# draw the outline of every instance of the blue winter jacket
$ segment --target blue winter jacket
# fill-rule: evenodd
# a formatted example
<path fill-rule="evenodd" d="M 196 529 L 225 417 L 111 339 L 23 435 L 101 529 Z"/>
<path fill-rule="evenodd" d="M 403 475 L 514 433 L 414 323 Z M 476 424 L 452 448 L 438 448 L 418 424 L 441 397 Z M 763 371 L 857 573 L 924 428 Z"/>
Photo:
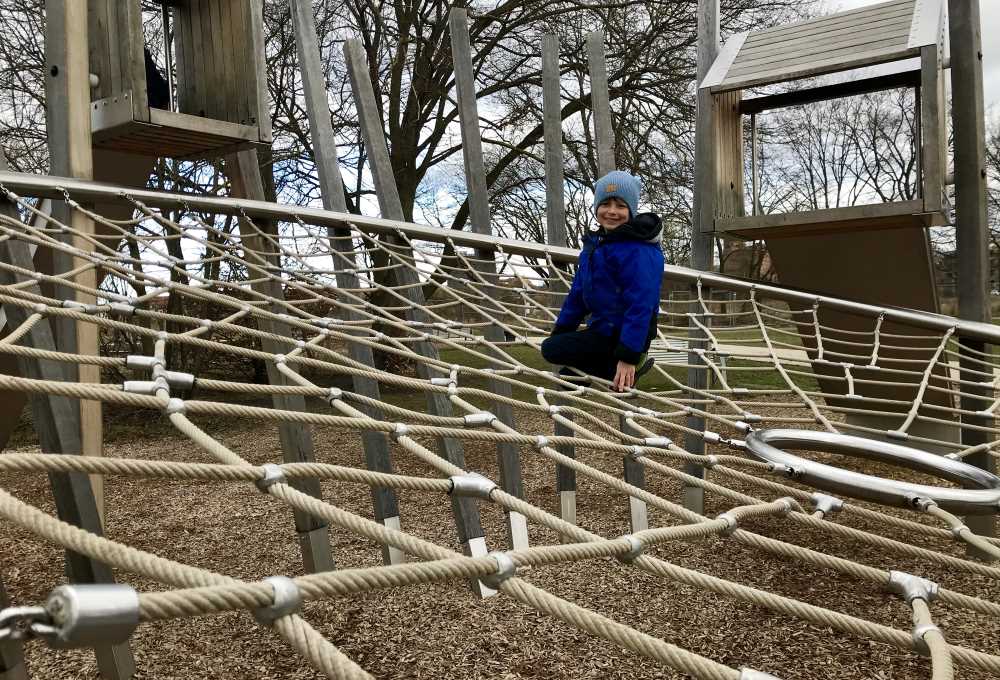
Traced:
<path fill-rule="evenodd" d="M 655 213 L 641 213 L 612 231 L 600 230 L 586 237 L 572 285 L 558 317 L 553 335 L 576 330 L 586 316 L 590 315 L 588 328 L 607 337 L 619 339 L 614 354 L 620 360 L 636 365 L 655 335 L 664 262 L 660 244 L 661 220 Z"/>

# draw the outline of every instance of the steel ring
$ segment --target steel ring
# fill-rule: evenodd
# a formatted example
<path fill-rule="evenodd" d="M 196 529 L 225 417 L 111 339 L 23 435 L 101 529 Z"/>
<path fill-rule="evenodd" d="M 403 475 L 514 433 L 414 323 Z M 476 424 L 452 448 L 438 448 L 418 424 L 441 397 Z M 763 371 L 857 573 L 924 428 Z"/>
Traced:
<path fill-rule="evenodd" d="M 916 497 L 931 500 L 943 509 L 960 514 L 997 514 L 1000 510 L 1000 477 L 966 463 L 894 443 L 837 433 L 788 429 L 770 429 L 751 432 L 746 438 L 746 449 L 758 459 L 793 469 L 796 480 L 818 489 L 887 505 L 910 506 Z M 933 475 L 963 485 L 963 489 L 916 484 L 864 474 L 809 460 L 787 452 L 782 448 L 788 448 L 846 455 L 892 464 Z"/>

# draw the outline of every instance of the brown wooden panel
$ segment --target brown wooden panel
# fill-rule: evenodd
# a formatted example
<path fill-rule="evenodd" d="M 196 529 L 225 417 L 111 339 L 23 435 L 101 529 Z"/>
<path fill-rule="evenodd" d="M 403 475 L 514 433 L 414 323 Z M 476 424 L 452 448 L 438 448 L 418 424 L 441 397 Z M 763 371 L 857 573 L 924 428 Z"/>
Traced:
<path fill-rule="evenodd" d="M 124 90 L 130 89 L 131 85 L 127 65 L 122 58 L 122 45 L 129 37 L 127 29 L 120 16 L 124 12 L 119 12 L 119 3 L 114 0 L 106 0 L 99 9 L 104 9 L 107 40 L 110 84 L 110 95 L 120 94 Z"/>
<path fill-rule="evenodd" d="M 739 107 L 742 94 L 739 90 L 714 95 L 714 119 L 716 140 L 715 151 L 717 158 L 717 194 L 716 215 L 720 217 L 736 217 L 744 215 L 743 145 L 742 118 Z"/>
<path fill-rule="evenodd" d="M 108 0 L 93 0 L 88 13 L 89 54 L 90 71 L 98 76 L 100 80 L 99 87 L 91 89 L 91 100 L 97 100 L 110 96 L 112 83 L 110 54 L 108 42 L 109 36 L 106 5 Z"/>
<path fill-rule="evenodd" d="M 236 80 L 236 72 L 233 33 L 240 29 L 232 23 L 231 0 L 216 0 L 216 4 L 219 8 L 220 16 L 220 24 L 217 39 L 224 54 L 222 79 L 225 90 L 225 97 L 227 114 L 226 120 L 236 123 L 240 123 L 245 119 L 240 110 L 241 90 Z"/>
<path fill-rule="evenodd" d="M 145 71 L 144 48 L 144 37 L 142 27 L 141 9 L 138 2 L 116 2 L 120 35 L 123 36 L 119 54 L 122 71 L 122 89 L 132 92 L 133 116 L 136 120 L 149 121 L 148 95 Z"/>

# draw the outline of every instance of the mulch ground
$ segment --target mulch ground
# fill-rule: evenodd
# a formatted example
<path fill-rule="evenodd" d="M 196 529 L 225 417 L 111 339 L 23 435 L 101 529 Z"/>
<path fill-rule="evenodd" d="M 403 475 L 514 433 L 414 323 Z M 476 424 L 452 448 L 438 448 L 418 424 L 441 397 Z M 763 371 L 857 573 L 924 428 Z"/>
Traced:
<path fill-rule="evenodd" d="M 406 588 L 306 604 L 303 616 L 363 668 L 380 678 L 679 678 L 684 676 L 500 596 L 478 602 L 464 583 Z M 908 652 L 804 622 L 629 569 L 610 559 L 532 569 L 525 578 L 541 588 L 667 641 L 737 668 L 747 666 L 787 680 L 825 678 L 905 679 L 930 677 L 930 661 Z M 139 481 L 108 477 L 106 487 L 106 532 L 110 538 L 160 555 L 242 579 L 302 573 L 290 510 L 246 484 Z M 320 678 L 278 636 L 256 624 L 248 613 L 231 614 L 142 625 L 131 640 L 140 678 Z M 676 564 L 905 630 L 912 626 L 904 602 L 874 586 L 824 570 L 788 561 L 718 538 L 664 545 L 655 554 Z M 919 573 L 957 591 L 1000 602 L 997 582 L 810 531 L 779 517 L 748 522 L 747 529 L 875 566 Z M 63 551 L 0 521 L 0 574 L 14 604 L 37 604 L 63 579 Z M 216 462 L 157 421 L 143 422 L 141 415 L 110 429 L 107 455 L 147 459 Z M 399 494 L 403 529 L 421 537 L 459 550 L 447 498 L 406 492 Z M 281 461 L 277 429 L 268 424 L 213 421 L 199 423 L 252 464 Z M 579 524 L 604 536 L 628 533 L 627 500 L 579 476 Z M 93 654 L 87 650 L 57 651 L 33 641 L 25 648 L 31 678 L 58 679 L 98 678 Z M 950 642 L 995 653 L 1000 621 L 935 603 L 934 618 Z M 554 467 L 531 450 L 522 451 L 527 501 L 558 514 Z M 357 434 L 315 427 L 316 457 L 323 462 L 361 466 L 363 457 Z M 331 527 L 330 537 L 338 567 L 373 567 L 381 564 L 379 547 Z M 0 477 L 0 487 L 54 515 L 46 475 L 11 474 Z M 324 483 L 324 499 L 365 517 L 372 517 L 369 490 L 360 486 Z M 835 520 L 962 557 L 962 547 L 839 516 Z M 495 447 L 466 444 L 467 467 L 495 478 L 497 470 Z M 506 534 L 501 511 L 482 503 L 482 519 L 490 549 L 503 549 Z M 578 453 L 585 462 L 615 475 L 621 474 L 621 457 L 592 452 Z M 666 499 L 679 500 L 680 485 L 647 472 L 647 488 Z M 519 429 L 526 433 L 551 434 L 551 420 L 519 413 Z M 395 461 L 400 473 L 433 476 L 432 472 L 396 448 Z M 120 572 L 117 577 L 141 590 L 163 590 L 163 585 Z M 733 506 L 729 500 L 708 495 L 705 514 L 714 515 Z M 547 529 L 531 527 L 531 544 L 554 543 L 559 539 Z M 650 509 L 651 527 L 677 523 L 659 511 Z M 976 680 L 988 675 L 960 668 L 957 677 Z M 866 464 L 867 469 L 888 475 L 890 470 Z"/>

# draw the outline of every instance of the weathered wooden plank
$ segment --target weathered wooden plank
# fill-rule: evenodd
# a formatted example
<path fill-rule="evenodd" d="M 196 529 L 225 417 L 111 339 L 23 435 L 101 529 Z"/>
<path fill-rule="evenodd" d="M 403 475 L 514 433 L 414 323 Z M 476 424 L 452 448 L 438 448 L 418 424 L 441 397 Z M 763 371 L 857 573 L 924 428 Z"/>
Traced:
<path fill-rule="evenodd" d="M 450 11 L 449 24 L 459 112 L 464 164 L 470 210 L 470 219 L 474 232 L 492 235 L 489 193 L 483 156 L 467 11 L 461 7 Z M 500 484 L 505 491 L 517 497 L 524 496 L 519 445 L 509 442 L 501 442 L 496 445 L 500 474 Z M 526 521 L 520 513 L 507 512 L 508 544 L 511 550 L 518 550 L 528 547 Z M 502 400 L 493 403 L 493 414 L 511 428 L 517 429 L 512 408 Z M 511 398 L 512 390 L 508 382 L 491 378 L 488 384 L 491 392 L 503 398 Z M 499 284 L 495 264 L 477 264 L 478 272 L 487 283 L 495 285 Z M 501 342 L 505 339 L 503 330 L 497 324 L 491 324 L 484 329 L 485 340 L 492 342 Z M 495 250 L 482 248 L 475 251 L 477 260 L 493 263 L 495 259 Z"/>
<path fill-rule="evenodd" d="M 259 138 L 259 132 L 257 126 L 244 125 L 211 118 L 203 118 L 183 113 L 154 109 L 151 113 L 151 124 L 184 130 L 185 134 L 196 134 L 210 135 L 222 138 L 252 142 L 257 142 Z"/>
<path fill-rule="evenodd" d="M 737 90 L 716 95 L 713 109 L 716 140 L 715 152 L 717 156 L 716 217 L 739 217 L 745 213 L 744 200 L 743 137 L 742 115 L 740 109 L 741 91 Z"/>
<path fill-rule="evenodd" d="M 250 59 L 248 45 L 249 37 L 249 16 L 241 0 L 227 0 L 233 31 L 231 35 L 233 42 L 232 52 L 235 72 L 234 78 L 240 93 L 237 105 L 239 116 L 237 120 L 243 124 L 251 125 L 255 123 L 257 115 L 254 87 L 256 79 L 253 69 L 254 62 Z"/>
<path fill-rule="evenodd" d="M 330 123 L 326 84 L 323 74 L 311 0 L 292 0 L 291 7 L 315 158 L 324 208 L 346 213 L 347 207 L 334 133 Z M 393 473 L 390 444 L 384 433 L 367 431 L 362 434 L 362 442 L 367 468 L 374 471 Z M 394 489 L 372 487 L 372 496 L 376 520 L 394 528 L 400 527 L 398 499 Z M 330 230 L 330 248 L 351 259 L 352 244 L 346 237 L 351 236 L 351 229 L 333 226 Z M 379 384 L 372 378 L 356 375 L 351 379 L 354 392 L 373 399 L 381 399 Z M 360 289 L 360 283 L 356 275 L 347 271 L 344 262 L 335 258 L 333 263 L 338 288 Z M 365 344 L 350 342 L 348 346 L 349 357 L 363 364 L 373 366 L 374 360 L 371 348 Z M 385 564 L 397 564 L 405 561 L 405 556 L 400 550 L 385 548 L 382 553 Z M 370 417 L 381 420 L 384 416 L 380 410 L 372 407 L 361 407 Z M 347 321 L 358 321 L 364 317 L 353 311 L 342 312 Z"/>
<path fill-rule="evenodd" d="M 254 99 L 254 113 L 255 121 L 260 133 L 260 141 L 270 143 L 272 139 L 272 128 L 270 114 L 270 101 L 267 87 L 266 74 L 263 16 L 263 3 L 257 2 L 247 3 L 249 11 L 248 32 L 248 47 L 250 51 L 248 62 L 252 63 L 255 87 L 253 91 Z"/>
<path fill-rule="evenodd" d="M 557 35 L 547 34 L 542 39 L 543 124 L 544 128 L 546 205 L 546 229 L 547 243 L 562 246 L 567 245 L 564 194 L 564 174 L 562 144 L 561 92 L 559 62 L 559 40 Z"/>
<path fill-rule="evenodd" d="M 920 142 L 921 194 L 925 211 L 937 211 L 942 209 L 942 195 L 947 164 L 947 134 L 945 116 L 944 78 L 941 68 L 941 53 L 937 45 L 932 45 L 921 48 L 921 82 L 919 102 L 920 110 Z"/>
<path fill-rule="evenodd" d="M 332 570 L 334 566 L 326 522 L 308 513 L 295 510 L 293 514 L 305 569 L 309 573 Z M 226 167 L 232 186 L 233 195 L 258 200 L 266 200 L 256 152 L 251 150 L 226 157 Z M 282 422 L 278 426 L 284 462 L 315 462 L 311 429 L 302 423 Z M 253 252 L 262 254 L 265 261 L 257 264 L 276 266 L 280 263 L 280 257 L 266 239 L 256 233 L 252 226 L 240 219 L 240 236 Z M 250 285 L 255 291 L 275 301 L 269 308 L 274 314 L 286 311 L 276 303 L 284 299 L 284 291 L 276 280 L 258 278 Z M 274 395 L 272 399 L 275 409 L 307 412 L 304 396 L 297 395 Z M 290 480 L 290 485 L 302 492 L 317 498 L 322 498 L 322 492 L 318 478 Z M 258 324 L 263 331 L 287 337 L 292 337 L 290 326 L 282 322 L 259 319 Z M 267 371 L 270 384 L 280 386 L 290 384 L 273 362 L 267 362 Z M 272 354 L 282 354 L 288 351 L 288 346 L 273 340 L 261 339 L 262 350 Z M 276 232 L 276 224 L 257 220 L 256 225 L 262 232 Z"/>
<path fill-rule="evenodd" d="M 857 68 L 919 56 L 919 50 L 904 47 L 897 49 L 886 49 L 842 55 L 835 58 L 829 58 L 782 68 L 777 66 L 773 69 L 763 70 L 757 73 L 729 77 L 724 83 L 715 88 L 711 88 L 711 92 L 745 88 L 758 85 L 771 84 Z"/>
<path fill-rule="evenodd" d="M 725 79 L 729 70 L 740 53 L 748 34 L 747 31 L 734 35 L 728 40 L 713 63 L 706 76 L 700 83 L 699 88 L 712 87 L 718 85 Z"/>
<path fill-rule="evenodd" d="M 614 138 L 613 124 L 610 107 L 608 78 L 604 47 L 604 34 L 600 30 L 588 33 L 586 40 L 590 75 L 591 97 L 597 147 L 598 174 L 602 176 L 615 169 Z"/>
<path fill-rule="evenodd" d="M 981 171 L 985 166 L 985 126 L 980 2 L 976 0 L 949 0 L 949 21 L 955 168 L 956 222 L 961 227 L 956 230 L 956 262 L 958 274 L 959 318 L 990 324 L 989 282 L 990 278 L 990 244 L 987 206 L 988 190 L 986 175 Z M 962 424 L 981 427 L 993 424 L 991 419 L 977 415 L 989 401 L 990 390 L 972 387 L 961 396 Z M 996 519 L 993 515 L 965 518 L 966 523 L 976 534 L 996 536 Z M 987 450 L 964 458 L 967 462 L 992 472 L 996 470 L 996 460 Z M 991 439 L 986 431 L 962 428 L 962 444 L 970 447 L 987 442 Z M 975 355 L 967 351 L 962 353 L 959 360 L 960 370 L 976 370 Z M 962 347 L 975 352 L 989 351 L 989 346 L 965 340 Z M 981 559 L 991 559 L 979 550 L 970 549 L 968 553 Z"/>
<path fill-rule="evenodd" d="M 628 504 L 630 527 L 630 534 L 649 529 L 647 504 L 639 498 L 628 496 Z M 628 454 L 622 457 L 623 465 L 623 478 L 625 482 L 641 489 L 645 489 L 645 483 L 644 466 Z M 619 428 L 623 434 L 638 435 L 627 422 L 628 418 L 624 414 L 619 416 Z"/>
<path fill-rule="evenodd" d="M 830 45 L 822 43 L 800 46 L 790 52 L 781 54 L 760 55 L 751 60 L 738 62 L 730 71 L 728 77 L 734 79 L 751 78 L 758 74 L 770 72 L 778 68 L 795 69 L 809 69 L 814 63 L 850 58 L 857 54 L 881 51 L 894 51 L 907 49 L 905 35 L 887 38 L 874 38 L 870 41 L 864 37 L 844 44 Z"/>
<path fill-rule="evenodd" d="M 244 93 L 237 80 L 238 67 L 235 56 L 236 47 L 234 34 L 240 30 L 239 25 L 232 22 L 232 0 L 217 0 L 220 16 L 220 24 L 217 38 L 224 56 L 223 61 L 223 71 L 221 75 L 225 89 L 226 113 L 225 120 L 236 123 L 241 123 L 247 119 L 240 111 L 245 98 Z"/>
<path fill-rule="evenodd" d="M 145 71 L 144 44 L 141 10 L 139 3 L 126 2 L 118 4 L 119 25 L 123 42 L 120 54 L 122 73 L 122 89 L 132 91 L 133 115 L 135 120 L 149 121 L 148 92 Z"/>
<path fill-rule="evenodd" d="M 914 7 L 908 45 L 912 47 L 922 47 L 932 45 L 943 46 L 944 16 L 945 0 L 916 0 Z"/>
<path fill-rule="evenodd" d="M 716 126 L 714 122 L 716 101 L 709 88 L 698 88 L 697 94 L 695 149 L 695 174 L 691 234 L 691 264 L 693 268 L 705 271 L 712 269 L 714 244 L 712 232 L 715 226 L 718 167 Z M 717 59 L 719 51 L 720 19 L 719 0 L 698 0 L 697 82 L 702 82 Z M 704 454 L 705 444 L 701 434 L 705 429 L 705 419 L 692 413 L 687 420 L 687 426 L 695 431 L 685 434 L 685 450 L 695 454 Z M 692 355 L 692 366 L 688 369 L 687 384 L 695 389 L 705 389 L 709 373 L 698 355 Z M 700 487 L 688 485 L 683 488 L 683 506 L 695 512 L 702 513 L 704 509 L 704 492 Z M 699 477 L 704 476 L 704 468 L 686 463 L 684 472 Z M 700 333 L 692 318 L 689 322 L 690 333 Z"/>
<path fill-rule="evenodd" d="M 91 88 L 91 100 L 105 98 L 111 89 L 110 49 L 108 44 L 107 13 L 106 0 L 96 0 L 91 4 L 91 8 L 88 14 L 89 66 L 91 73 L 96 74 L 100 81 L 98 88 Z"/>
<path fill-rule="evenodd" d="M 754 31 L 751 35 L 762 39 L 778 37 L 798 33 L 802 31 L 823 30 L 823 27 L 833 27 L 846 24 L 863 25 L 867 22 L 878 18 L 896 16 L 903 14 L 909 14 L 912 10 L 913 0 L 894 0 L 876 5 L 870 5 L 837 13 Z"/>
<path fill-rule="evenodd" d="M 212 57 L 211 67 L 207 69 L 208 81 L 206 85 L 213 94 L 213 105 L 210 116 L 215 119 L 226 121 L 232 120 L 232 102 L 230 96 L 231 80 L 226 78 L 226 68 L 227 56 L 224 50 L 224 37 L 227 27 L 224 23 L 221 4 L 220 0 L 212 0 L 208 5 L 209 22 L 203 26 L 203 35 L 208 36 L 203 47 L 203 52 L 211 51 Z"/>
<path fill-rule="evenodd" d="M 862 31 L 854 27 L 828 32 L 820 36 L 807 36 L 774 44 L 770 43 L 753 45 L 744 45 L 733 67 L 738 65 L 742 67 L 766 57 L 772 57 L 780 55 L 793 56 L 799 55 L 803 47 L 813 46 L 817 51 L 827 51 L 835 47 L 842 47 L 850 45 L 861 45 L 891 38 L 908 41 L 908 20 L 904 17 L 890 22 L 881 22 L 867 27 Z"/>
<path fill-rule="evenodd" d="M 770 236 L 781 235 L 791 236 L 809 231 L 810 227 L 839 230 L 887 228 L 898 228 L 909 227 L 922 228 L 940 224 L 941 216 L 935 213 L 924 213 L 922 200 L 915 200 L 815 210 L 811 211 L 771 214 L 738 218 L 720 218 L 716 220 L 716 232 L 745 235 L 749 238 L 758 238 L 772 229 Z"/>
<path fill-rule="evenodd" d="M 394 220 L 403 220 L 404 216 L 381 122 L 380 104 L 376 101 L 361 43 L 356 38 L 344 42 L 344 51 L 364 142 L 382 216 Z M 452 497 L 452 510 L 460 542 L 467 553 L 473 555 L 485 554 L 486 548 L 478 508 L 471 498 Z M 416 285 L 417 277 L 413 271 L 405 267 L 394 267 L 395 286 L 402 286 L 401 292 L 411 304 L 405 310 L 405 318 L 409 321 L 425 322 L 426 315 L 421 308 L 424 303 L 422 288 Z M 461 442 L 452 438 L 440 438 L 438 442 L 440 454 L 456 466 L 465 469 L 464 451 Z M 430 392 L 427 397 L 428 411 L 437 415 L 451 415 L 451 405 L 445 397 L 437 392 Z M 428 358 L 437 358 L 437 349 L 427 341 L 413 344 L 415 351 Z M 424 380 L 433 377 L 424 362 L 417 362 L 418 376 Z M 477 582 L 476 591 L 484 594 Z"/>
<path fill-rule="evenodd" d="M 108 69 L 108 97 L 131 89 L 131 74 L 128 68 L 127 59 L 123 56 L 123 52 L 127 52 L 127 48 L 123 49 L 123 45 L 129 38 L 128 28 L 125 20 L 126 14 L 119 6 L 120 3 L 110 0 L 106 0 L 103 7 L 94 8 L 97 13 L 103 10 Z"/>

